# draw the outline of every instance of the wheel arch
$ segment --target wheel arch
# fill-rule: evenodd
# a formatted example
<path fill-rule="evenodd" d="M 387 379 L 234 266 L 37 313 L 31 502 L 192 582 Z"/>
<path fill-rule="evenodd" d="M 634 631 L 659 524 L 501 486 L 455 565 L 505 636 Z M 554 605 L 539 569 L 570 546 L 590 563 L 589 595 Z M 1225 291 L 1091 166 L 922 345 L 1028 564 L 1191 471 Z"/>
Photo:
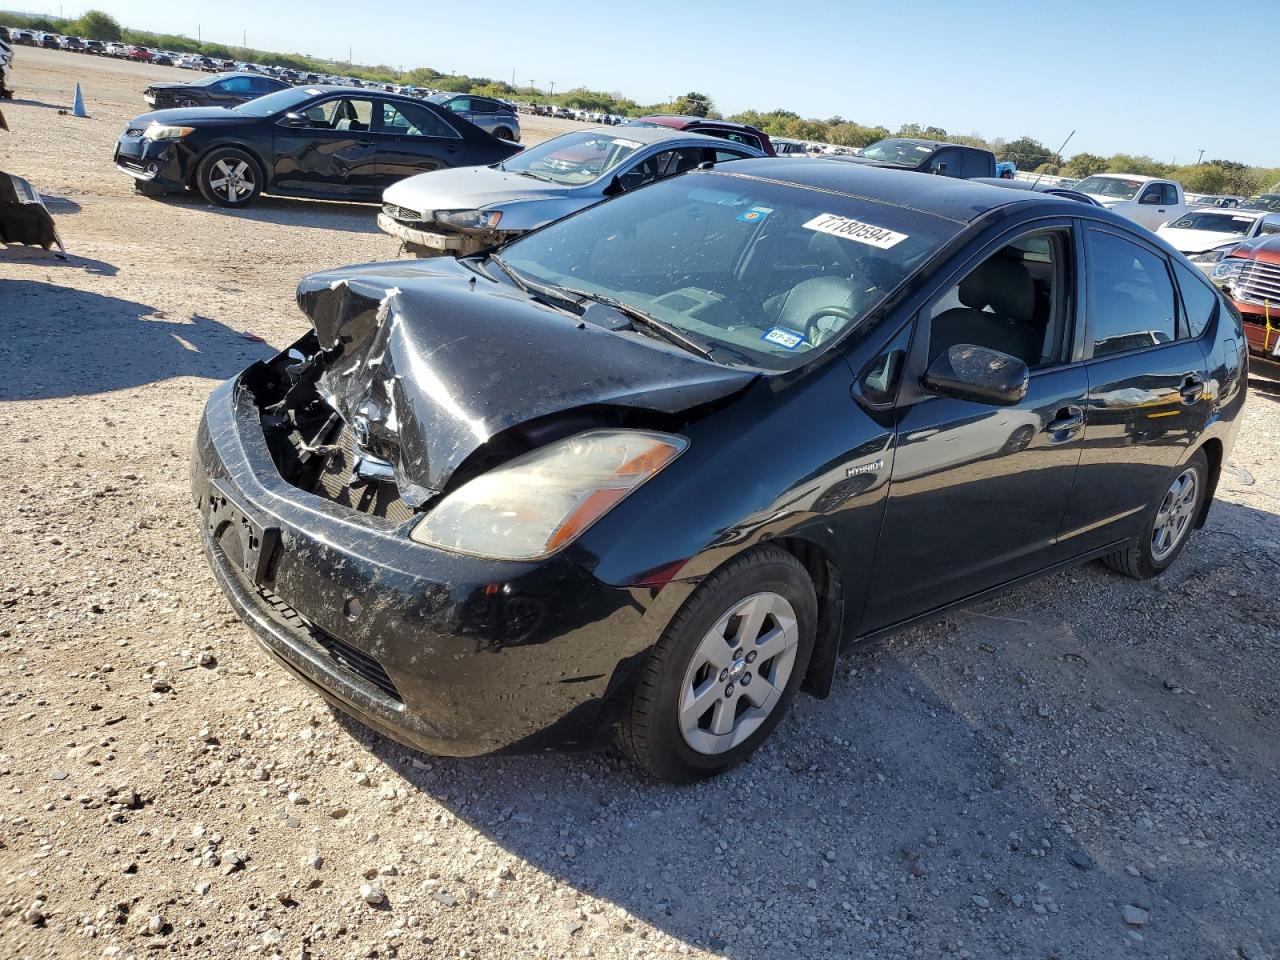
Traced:
<path fill-rule="evenodd" d="M 1224 445 L 1218 437 L 1210 437 L 1197 449 L 1204 453 L 1208 463 L 1207 489 L 1195 523 L 1196 529 L 1202 528 L 1207 520 L 1209 510 L 1216 494 L 1216 490 L 1219 480 L 1224 459 Z"/>
<path fill-rule="evenodd" d="M 827 698 L 832 687 L 844 624 L 845 603 L 842 573 L 828 551 L 814 541 L 798 537 L 780 537 L 768 541 L 787 551 L 804 566 L 813 583 L 818 604 L 818 618 L 814 648 L 801 689 L 820 699 Z"/>

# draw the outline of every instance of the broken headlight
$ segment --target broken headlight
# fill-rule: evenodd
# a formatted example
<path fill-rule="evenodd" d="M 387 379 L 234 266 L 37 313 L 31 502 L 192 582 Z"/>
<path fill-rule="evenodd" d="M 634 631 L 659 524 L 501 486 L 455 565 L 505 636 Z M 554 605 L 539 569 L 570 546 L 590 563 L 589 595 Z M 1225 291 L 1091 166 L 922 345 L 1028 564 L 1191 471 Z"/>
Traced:
<path fill-rule="evenodd" d="M 171 140 L 184 138 L 194 131 L 194 127 L 167 125 L 154 121 L 144 130 L 143 137 L 150 140 Z"/>
<path fill-rule="evenodd" d="M 549 556 L 569 544 L 620 501 L 676 458 L 689 444 L 683 437 L 632 430 L 595 430 L 571 436 L 521 456 L 470 481 L 443 499 L 411 532 L 415 541 L 455 552 L 497 559 L 531 560 Z"/>
<path fill-rule="evenodd" d="M 437 210 L 434 215 L 437 222 L 464 229 L 492 229 L 496 227 L 502 216 L 502 211 L 464 210 Z"/>

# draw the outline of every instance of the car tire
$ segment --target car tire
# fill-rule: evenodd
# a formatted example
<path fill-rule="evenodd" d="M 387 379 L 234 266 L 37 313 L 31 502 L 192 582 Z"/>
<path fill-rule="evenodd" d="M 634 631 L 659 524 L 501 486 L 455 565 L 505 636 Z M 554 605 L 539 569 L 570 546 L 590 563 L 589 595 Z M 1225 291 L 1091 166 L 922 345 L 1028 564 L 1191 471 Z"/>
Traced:
<path fill-rule="evenodd" d="M 503 127 L 498 127 L 493 134 L 497 138 L 514 142 L 515 138 L 513 133 L 509 128 Z"/>
<path fill-rule="evenodd" d="M 1204 451 L 1198 451 L 1178 469 L 1172 482 L 1147 511 L 1142 534 L 1137 541 L 1105 557 L 1104 561 L 1111 569 L 1136 579 L 1152 579 L 1171 566 L 1186 546 L 1202 509 L 1209 488 L 1208 463 Z"/>
<path fill-rule="evenodd" d="M 788 709 L 808 668 L 816 637 L 817 601 L 814 585 L 800 561 L 776 545 L 762 545 L 742 554 L 704 580 L 669 623 L 640 672 L 630 706 L 618 726 L 618 745 L 636 766 L 649 775 L 671 783 L 691 783 L 716 775 L 748 757 L 769 735 Z"/>
<path fill-rule="evenodd" d="M 195 180 L 197 187 L 206 200 L 217 206 L 238 208 L 246 206 L 254 201 L 262 190 L 263 173 L 255 159 L 243 150 L 228 147 L 213 149 L 198 164 Z"/>

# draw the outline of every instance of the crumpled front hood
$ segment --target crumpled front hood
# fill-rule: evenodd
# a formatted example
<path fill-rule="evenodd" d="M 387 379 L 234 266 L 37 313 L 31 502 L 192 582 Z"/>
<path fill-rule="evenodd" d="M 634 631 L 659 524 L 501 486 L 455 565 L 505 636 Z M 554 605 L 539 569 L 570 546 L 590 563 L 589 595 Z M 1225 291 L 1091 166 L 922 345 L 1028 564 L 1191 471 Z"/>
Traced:
<path fill-rule="evenodd" d="M 419 212 L 439 210 L 465 210 L 498 206 L 512 201 L 565 196 L 567 188 L 485 166 L 442 169 L 416 175 L 397 182 L 384 191 L 383 201 Z"/>
<path fill-rule="evenodd" d="M 728 396 L 746 387 L 758 374 L 715 364 L 641 335 L 611 332 L 544 306 L 506 284 L 484 279 L 449 258 L 426 263 L 384 263 L 311 274 L 298 285 L 298 303 L 316 330 L 321 348 L 328 352 L 318 390 L 351 427 L 367 452 L 393 463 L 401 496 L 414 507 L 443 491 L 454 471 L 474 452 L 503 430 L 540 417 L 587 406 L 637 408 L 672 414 Z"/>

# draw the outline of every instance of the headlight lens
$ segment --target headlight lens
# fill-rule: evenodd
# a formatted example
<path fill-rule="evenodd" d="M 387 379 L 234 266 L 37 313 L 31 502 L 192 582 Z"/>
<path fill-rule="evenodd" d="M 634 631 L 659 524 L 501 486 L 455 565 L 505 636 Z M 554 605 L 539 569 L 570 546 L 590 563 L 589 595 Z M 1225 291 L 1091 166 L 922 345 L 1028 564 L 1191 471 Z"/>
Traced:
<path fill-rule="evenodd" d="M 435 219 L 439 222 L 461 228 L 476 229 L 492 229 L 496 227 L 502 216 L 502 211 L 462 210 L 435 211 Z"/>
<path fill-rule="evenodd" d="M 1222 260 L 1226 254 L 1226 250 L 1218 249 L 1220 250 L 1212 250 L 1197 254 L 1189 258 L 1192 262 L 1201 263 L 1216 263 Z"/>
<path fill-rule="evenodd" d="M 145 129 L 143 137 L 150 140 L 171 140 L 184 138 L 196 129 L 191 127 L 166 125 L 154 121 Z"/>
<path fill-rule="evenodd" d="M 683 437 L 632 430 L 596 430 L 574 435 L 531 452 L 475 478 L 445 498 L 412 530 L 412 540 L 451 551 L 498 559 L 531 560 L 551 555 L 569 544 L 620 501 L 675 459 L 689 444 Z"/>
<path fill-rule="evenodd" d="M 1228 281 L 1238 277 L 1246 260 L 1239 258 L 1223 259 L 1215 268 L 1212 275 L 1214 280 L 1219 281 Z"/>

